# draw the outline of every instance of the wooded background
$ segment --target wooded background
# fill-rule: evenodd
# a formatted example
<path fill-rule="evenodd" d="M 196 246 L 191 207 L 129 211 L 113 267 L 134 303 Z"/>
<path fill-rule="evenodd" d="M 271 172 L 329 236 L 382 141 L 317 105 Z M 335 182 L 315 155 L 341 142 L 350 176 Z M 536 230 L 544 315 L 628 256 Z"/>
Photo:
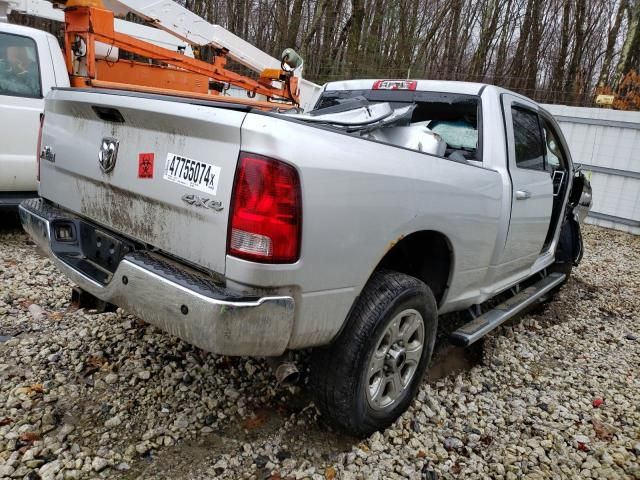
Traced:
<path fill-rule="evenodd" d="M 219 24 L 277 58 L 286 47 L 294 47 L 305 59 L 304 77 L 321 84 L 332 80 L 356 78 L 412 78 L 457 80 L 486 82 L 512 89 L 541 102 L 585 106 L 594 106 L 596 93 L 616 93 L 615 108 L 640 110 L 640 0 L 176 0 L 210 22 Z M 46 29 L 61 38 L 62 25 L 13 13 L 12 21 Z M 134 16 L 128 20 L 142 21 Z"/>
<path fill-rule="evenodd" d="M 423 78 L 488 82 L 512 89 L 542 102 L 592 106 L 597 86 L 615 89 L 629 71 L 640 71 L 640 0 L 185 0 L 186 7 L 213 23 L 219 24 L 278 58 L 283 48 L 294 47 L 305 59 L 305 77 L 318 83 L 339 79 L 360 78 Z"/>

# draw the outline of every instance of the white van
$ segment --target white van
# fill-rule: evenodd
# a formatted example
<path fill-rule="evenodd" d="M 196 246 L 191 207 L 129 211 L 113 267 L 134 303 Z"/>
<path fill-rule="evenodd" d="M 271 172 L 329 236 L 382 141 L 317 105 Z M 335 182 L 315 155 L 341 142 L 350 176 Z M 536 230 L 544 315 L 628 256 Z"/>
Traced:
<path fill-rule="evenodd" d="M 23 199 L 37 196 L 37 134 L 44 105 L 44 98 L 53 86 L 69 87 L 69 79 L 66 69 L 63 55 L 56 38 L 47 32 L 28 27 L 0 22 L 0 209 L 15 208 Z"/>

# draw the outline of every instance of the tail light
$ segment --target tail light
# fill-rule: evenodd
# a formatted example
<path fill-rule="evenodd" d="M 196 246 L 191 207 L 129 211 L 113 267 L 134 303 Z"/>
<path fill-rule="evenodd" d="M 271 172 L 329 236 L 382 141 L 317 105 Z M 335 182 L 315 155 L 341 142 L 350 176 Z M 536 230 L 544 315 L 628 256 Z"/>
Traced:
<path fill-rule="evenodd" d="M 298 260 L 300 253 L 302 215 L 300 183 L 298 174 L 295 168 L 283 162 L 253 154 L 241 152 L 235 177 L 233 192 L 228 243 L 228 253 L 236 257 L 263 263 L 293 263 Z"/>
<path fill-rule="evenodd" d="M 44 113 L 40 113 L 40 124 L 38 132 L 36 157 L 37 161 L 37 180 L 40 181 L 40 169 L 41 151 L 42 137 L 42 133 L 44 121 Z"/>

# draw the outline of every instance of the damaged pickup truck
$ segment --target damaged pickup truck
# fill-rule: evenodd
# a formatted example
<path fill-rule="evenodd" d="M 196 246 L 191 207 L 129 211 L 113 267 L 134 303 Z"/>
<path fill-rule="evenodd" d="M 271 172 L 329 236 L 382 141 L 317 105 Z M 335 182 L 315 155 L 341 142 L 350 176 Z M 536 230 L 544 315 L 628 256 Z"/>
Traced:
<path fill-rule="evenodd" d="M 469 322 L 451 334 L 451 341 L 467 346 L 561 286 L 583 254 L 579 223 L 591 206 L 591 187 L 573 163 L 559 126 L 548 112 L 527 98 L 493 86 L 459 82 L 358 80 L 326 84 L 311 114 L 266 112 L 239 105 L 140 93 L 94 89 L 56 89 L 47 97 L 41 134 L 39 199 L 24 201 L 19 209 L 23 226 L 84 295 L 117 306 L 201 348 L 218 354 L 280 357 L 292 350 L 313 347 L 310 381 L 317 406 L 330 421 L 353 434 L 364 435 L 388 426 L 409 406 L 427 367 L 434 347 L 439 316 L 452 311 L 468 311 Z"/>

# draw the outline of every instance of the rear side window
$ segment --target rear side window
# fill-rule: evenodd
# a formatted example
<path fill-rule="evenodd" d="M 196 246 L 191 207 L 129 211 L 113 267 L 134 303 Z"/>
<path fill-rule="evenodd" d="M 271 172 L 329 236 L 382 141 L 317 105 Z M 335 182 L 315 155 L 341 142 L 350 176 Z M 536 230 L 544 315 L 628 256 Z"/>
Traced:
<path fill-rule="evenodd" d="M 36 44 L 34 40 L 23 36 L 5 33 L 0 33 L 0 95 L 27 97 L 42 98 L 41 86 Z"/>
<path fill-rule="evenodd" d="M 512 107 L 511 111 L 512 115 L 514 137 L 516 161 L 517 168 L 531 169 L 545 171 L 544 151 L 543 147 L 544 143 L 542 137 L 537 113 L 520 107 Z"/>

